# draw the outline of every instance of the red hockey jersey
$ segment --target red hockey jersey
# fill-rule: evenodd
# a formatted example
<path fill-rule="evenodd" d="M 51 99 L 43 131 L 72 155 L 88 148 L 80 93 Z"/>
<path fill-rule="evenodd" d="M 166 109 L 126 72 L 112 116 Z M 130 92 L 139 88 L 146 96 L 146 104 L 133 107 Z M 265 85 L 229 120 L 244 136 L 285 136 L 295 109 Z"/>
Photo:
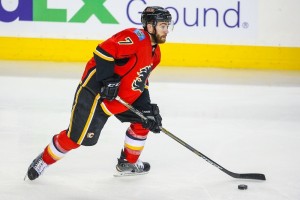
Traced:
<path fill-rule="evenodd" d="M 111 55 L 115 59 L 114 73 L 118 74 L 121 78 L 121 82 L 118 95 L 127 102 L 131 104 L 139 97 L 145 88 L 148 84 L 148 78 L 152 70 L 159 64 L 161 56 L 159 46 L 152 47 L 150 37 L 148 33 L 142 29 L 130 28 L 131 29 L 126 29 L 114 35 L 99 45 L 99 47 Z M 114 100 L 113 101 L 109 101 L 105 99 L 101 105 L 104 110 L 109 114 L 117 114 L 128 110 L 125 106 L 121 105 L 118 101 Z M 88 63 L 85 72 L 89 68 L 95 67 L 96 63 L 93 57 Z M 116 62 L 119 61 L 125 61 L 127 62 Z"/>

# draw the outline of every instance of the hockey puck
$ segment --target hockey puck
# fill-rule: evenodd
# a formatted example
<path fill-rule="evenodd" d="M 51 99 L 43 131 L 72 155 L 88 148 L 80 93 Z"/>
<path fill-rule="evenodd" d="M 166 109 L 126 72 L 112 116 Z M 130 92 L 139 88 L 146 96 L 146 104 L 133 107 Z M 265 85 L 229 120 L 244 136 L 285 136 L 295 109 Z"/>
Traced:
<path fill-rule="evenodd" d="M 241 190 L 247 190 L 248 186 L 244 184 L 240 184 L 239 186 L 238 184 L 238 189 Z"/>

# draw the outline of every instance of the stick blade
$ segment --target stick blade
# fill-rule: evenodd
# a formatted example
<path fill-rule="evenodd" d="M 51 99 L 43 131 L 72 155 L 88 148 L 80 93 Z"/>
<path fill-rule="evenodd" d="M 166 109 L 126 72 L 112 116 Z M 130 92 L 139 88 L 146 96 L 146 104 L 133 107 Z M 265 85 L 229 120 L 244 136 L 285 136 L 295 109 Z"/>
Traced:
<path fill-rule="evenodd" d="M 262 180 L 266 180 L 266 178 L 264 174 L 254 173 L 249 173 L 245 174 L 238 174 L 238 176 L 234 178 L 247 179 Z"/>

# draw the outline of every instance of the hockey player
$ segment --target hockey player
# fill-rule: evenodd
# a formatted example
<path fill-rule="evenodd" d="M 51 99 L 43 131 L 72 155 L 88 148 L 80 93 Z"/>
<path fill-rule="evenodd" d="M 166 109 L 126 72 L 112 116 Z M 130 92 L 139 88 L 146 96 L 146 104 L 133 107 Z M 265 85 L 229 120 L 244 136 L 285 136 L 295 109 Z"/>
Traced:
<path fill-rule="evenodd" d="M 159 64 L 161 55 L 159 45 L 165 43 L 168 32 L 172 25 L 172 17 L 168 10 L 157 6 L 146 7 L 142 13 L 141 18 L 143 29 L 132 28 L 126 29 L 114 35 L 97 46 L 92 57 L 87 63 L 74 97 L 69 127 L 58 134 L 54 135 L 50 143 L 38 157 L 34 159 L 27 171 L 27 177 L 31 180 L 38 178 L 48 166 L 56 162 L 65 156 L 68 152 L 81 146 L 91 146 L 96 144 L 101 131 L 109 117 L 113 115 L 118 118 L 121 122 L 130 122 L 130 125 L 126 132 L 124 146 L 121 151 L 116 168 L 119 172 L 134 173 L 147 173 L 150 169 L 150 163 L 138 160 L 145 144 L 149 131 L 159 134 L 162 123 L 162 119 L 160 115 L 158 106 L 151 103 L 148 87 L 148 78 L 152 70 Z M 118 95 L 143 113 L 149 120 L 142 120 L 115 99 Z"/>

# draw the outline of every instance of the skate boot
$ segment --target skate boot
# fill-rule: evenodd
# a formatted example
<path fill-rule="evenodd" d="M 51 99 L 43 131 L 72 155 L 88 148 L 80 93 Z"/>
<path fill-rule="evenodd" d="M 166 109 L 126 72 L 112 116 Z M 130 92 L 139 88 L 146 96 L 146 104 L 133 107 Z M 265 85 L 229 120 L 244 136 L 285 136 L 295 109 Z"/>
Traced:
<path fill-rule="evenodd" d="M 150 164 L 147 162 L 143 162 L 140 160 L 139 160 L 135 163 L 130 163 L 126 160 L 124 152 L 122 150 L 120 158 L 118 158 L 118 163 L 116 166 L 116 168 L 118 172 L 118 174 L 114 176 L 130 176 L 147 174 L 149 172 L 150 168 Z"/>
<path fill-rule="evenodd" d="M 44 170 L 48 165 L 44 162 L 42 158 L 42 154 L 41 154 L 36 158 L 35 158 L 29 167 L 26 175 L 27 175 L 27 176 L 30 180 L 34 180 L 40 176 L 43 172 Z M 25 177 L 24 179 L 26 179 L 26 176 Z"/>

